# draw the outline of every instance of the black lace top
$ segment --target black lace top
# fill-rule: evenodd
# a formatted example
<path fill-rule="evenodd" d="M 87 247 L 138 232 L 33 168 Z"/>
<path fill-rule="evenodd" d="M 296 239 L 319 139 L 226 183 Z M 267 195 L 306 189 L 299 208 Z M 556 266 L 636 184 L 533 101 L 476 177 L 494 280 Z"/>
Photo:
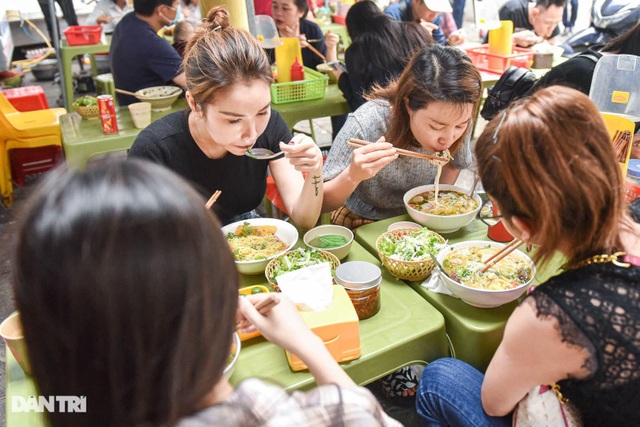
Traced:
<path fill-rule="evenodd" d="M 563 342 L 587 349 L 590 355 L 583 365 L 592 373 L 586 380 L 571 379 L 560 381 L 561 391 L 577 408 L 582 415 L 585 426 L 627 426 L 640 422 L 640 267 L 621 268 L 611 264 L 597 264 L 565 272 L 551 279 L 528 296 L 528 303 L 532 297 L 536 304 L 538 317 L 552 316 L 558 319 L 560 332 Z"/>

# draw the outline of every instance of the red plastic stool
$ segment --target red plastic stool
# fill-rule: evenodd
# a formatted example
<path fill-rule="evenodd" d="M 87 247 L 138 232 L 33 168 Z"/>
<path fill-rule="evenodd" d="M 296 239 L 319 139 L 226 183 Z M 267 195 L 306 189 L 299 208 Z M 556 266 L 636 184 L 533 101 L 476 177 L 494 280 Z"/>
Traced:
<path fill-rule="evenodd" d="M 25 86 L 9 89 L 4 89 L 3 93 L 7 100 L 20 112 L 49 109 L 49 105 L 45 94 L 41 86 Z"/>
<path fill-rule="evenodd" d="M 19 186 L 24 186 L 24 179 L 26 175 L 38 173 L 47 171 L 51 169 L 62 161 L 63 157 L 62 147 L 53 145 L 49 146 L 34 148 L 21 148 L 9 150 L 9 157 L 11 168 L 11 173 L 13 181 Z"/>

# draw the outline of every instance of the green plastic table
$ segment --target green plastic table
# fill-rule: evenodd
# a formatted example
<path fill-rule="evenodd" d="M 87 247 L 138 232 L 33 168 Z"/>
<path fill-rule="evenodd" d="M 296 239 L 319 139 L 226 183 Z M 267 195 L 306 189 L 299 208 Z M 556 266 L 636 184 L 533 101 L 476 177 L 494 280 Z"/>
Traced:
<path fill-rule="evenodd" d="M 74 111 L 72 105 L 74 101 L 73 75 L 72 70 L 72 62 L 75 57 L 79 55 L 102 53 L 108 53 L 110 45 L 110 36 L 105 43 L 101 42 L 97 44 L 74 46 L 69 46 L 66 40 L 61 40 L 60 51 L 62 66 L 62 77 L 64 81 L 65 90 L 64 97 L 65 108 L 70 112 Z M 95 64 L 92 57 L 92 68 L 95 76 Z"/>
<path fill-rule="evenodd" d="M 62 137 L 62 143 L 67 163 L 71 168 L 83 168 L 91 156 L 117 151 L 128 150 L 141 130 L 135 127 L 127 107 L 117 107 L 116 112 L 119 132 L 114 134 L 103 134 L 100 120 L 83 120 L 77 113 L 64 114 L 60 118 Z M 171 109 L 159 112 L 152 112 L 152 121 L 171 113 L 186 108 L 188 103 L 183 99 L 179 99 L 173 105 Z"/>
<path fill-rule="evenodd" d="M 74 168 L 83 168 L 91 156 L 115 151 L 128 150 L 141 130 L 134 126 L 131 116 L 126 107 L 116 107 L 119 133 L 105 135 L 102 131 L 100 120 L 83 120 L 75 113 L 67 114 L 60 117 L 63 147 L 68 165 Z M 348 113 L 349 107 L 337 85 L 328 85 L 325 98 L 317 100 L 274 105 L 271 106 L 279 112 L 290 129 L 299 121 Z M 171 109 L 160 112 L 152 112 L 152 122 L 163 116 L 188 107 L 185 99 L 180 99 L 173 104 Z"/>
<path fill-rule="evenodd" d="M 374 381 L 404 366 L 415 363 L 422 364 L 450 354 L 444 327 L 444 318 L 434 307 L 425 300 L 415 297 L 415 293 L 404 283 L 395 279 L 381 266 L 380 262 L 355 241 L 349 254 L 342 262 L 357 260 L 372 262 L 381 267 L 383 274 L 381 289 L 381 310 L 371 318 L 360 321 L 361 358 L 340 364 L 356 383 L 363 385 Z M 308 371 L 293 372 L 286 361 L 285 352 L 281 348 L 259 337 L 243 342 L 239 360 L 231 379 L 235 385 L 244 379 L 254 377 L 269 378 L 289 390 L 310 388 L 316 383 Z M 264 275 L 247 276 L 241 275 L 241 286 L 251 286 L 259 284 L 269 287 Z"/>
<path fill-rule="evenodd" d="M 467 304 L 458 298 L 434 292 L 422 286 L 422 282 L 408 282 L 411 287 L 442 313 L 445 319 L 447 335 L 451 341 L 455 357 L 468 363 L 482 371 L 486 369 L 502 338 L 506 321 L 517 305 L 518 301 L 494 308 L 478 308 Z M 361 226 L 356 230 L 356 241 L 373 254 L 377 254 L 375 247 L 376 240 L 387 228 L 390 224 L 400 221 L 412 221 L 408 214 Z M 474 220 L 468 225 L 453 233 L 443 234 L 450 244 L 470 240 L 489 240 L 487 236 L 487 226 L 480 221 Z M 550 264 L 544 269 L 538 269 L 533 284 L 540 284 L 557 273 L 562 261 L 561 255 L 556 255 Z M 520 249 L 524 251 L 524 244 Z"/>
<path fill-rule="evenodd" d="M 295 102 L 282 104 L 272 104 L 272 107 L 280 113 L 289 128 L 293 129 L 294 125 L 300 121 L 345 114 L 351 111 L 347 102 L 337 84 L 329 84 L 326 89 L 324 98 L 316 100 Z"/>
<path fill-rule="evenodd" d="M 404 283 L 394 278 L 382 267 L 383 277 L 381 288 L 381 310 L 371 318 L 360 321 L 361 358 L 340 364 L 355 382 L 362 385 L 372 382 L 406 365 L 417 363 L 423 364 L 449 354 L 444 318 L 432 305 L 422 298 L 416 298 L 414 291 Z M 260 337 L 243 341 L 239 358 L 230 382 L 235 385 L 245 379 L 253 377 L 268 378 L 288 390 L 299 389 L 310 389 L 316 382 L 308 371 L 292 372 L 287 362 L 284 350 Z M 32 377 L 25 375 L 7 347 L 6 374 L 7 427 L 45 426 L 42 415 L 32 412 L 11 412 L 12 396 L 28 397 L 37 395 Z M 380 262 L 355 241 L 349 255 L 342 262 L 357 260 L 368 261 L 380 266 Z M 259 284 L 269 287 L 264 275 L 241 275 L 241 287 Z"/>

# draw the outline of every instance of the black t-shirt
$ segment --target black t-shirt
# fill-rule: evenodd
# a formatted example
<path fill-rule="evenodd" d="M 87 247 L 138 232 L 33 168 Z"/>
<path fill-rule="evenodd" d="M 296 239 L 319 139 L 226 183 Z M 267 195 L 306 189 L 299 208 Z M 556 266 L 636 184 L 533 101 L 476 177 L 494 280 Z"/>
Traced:
<path fill-rule="evenodd" d="M 219 159 L 209 159 L 197 145 L 190 133 L 188 123 L 189 109 L 170 114 L 156 121 L 139 133 L 129 152 L 129 157 L 146 159 L 165 166 L 189 181 L 197 191 L 201 193 L 206 201 L 217 189 L 223 192 L 213 208 L 223 225 L 231 222 L 234 217 L 255 209 L 262 201 L 265 196 L 268 161 L 253 159 L 247 156 L 237 156 L 230 153 Z M 288 142 L 292 139 L 291 132 L 277 111 L 271 110 L 271 116 L 265 131 L 256 141 L 255 148 L 267 148 L 275 152 L 280 152 L 279 141 Z"/>
<path fill-rule="evenodd" d="M 514 29 L 516 32 L 524 29 L 533 31 L 534 29 L 529 21 L 528 16 L 529 0 L 508 0 L 499 10 L 499 16 L 500 20 L 509 20 L 513 21 Z M 556 27 L 553 32 L 551 38 L 556 37 L 560 31 L 558 27 Z"/>

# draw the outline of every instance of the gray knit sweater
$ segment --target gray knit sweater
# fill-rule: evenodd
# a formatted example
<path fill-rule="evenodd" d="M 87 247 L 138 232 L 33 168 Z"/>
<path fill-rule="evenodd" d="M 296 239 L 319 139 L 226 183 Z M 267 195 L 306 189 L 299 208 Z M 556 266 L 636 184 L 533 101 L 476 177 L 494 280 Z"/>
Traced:
<path fill-rule="evenodd" d="M 360 183 L 356 189 L 348 198 L 345 204 L 349 210 L 365 218 L 376 220 L 381 220 L 406 213 L 402 197 L 409 190 L 418 186 L 434 183 L 437 168 L 427 161 L 415 158 L 401 156 L 380 170 L 376 176 Z M 354 148 L 348 145 L 348 138 L 357 138 L 369 141 L 376 141 L 385 134 L 390 120 L 391 109 L 387 101 L 376 100 L 367 102 L 353 113 L 349 114 L 348 119 L 334 141 L 324 166 L 323 172 L 325 181 L 333 179 L 349 166 Z M 471 153 L 469 145 L 470 131 L 468 131 L 465 142 L 459 151 L 453 155 L 453 165 L 461 169 L 468 167 L 471 162 Z M 412 152 L 428 153 L 424 148 L 411 147 Z"/>

